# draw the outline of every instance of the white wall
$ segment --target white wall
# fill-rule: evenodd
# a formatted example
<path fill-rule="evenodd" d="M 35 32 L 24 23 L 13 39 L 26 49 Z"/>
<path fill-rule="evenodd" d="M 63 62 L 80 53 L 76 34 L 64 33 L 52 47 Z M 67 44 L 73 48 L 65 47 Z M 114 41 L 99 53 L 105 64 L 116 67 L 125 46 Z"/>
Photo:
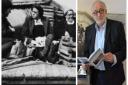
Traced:
<path fill-rule="evenodd" d="M 104 1 L 108 9 L 108 13 L 113 13 L 116 14 L 114 13 L 119 14 L 125 14 L 126 10 L 126 0 L 101 0 Z M 78 11 L 80 11 L 90 13 L 90 9 L 92 4 L 95 0 L 78 0 Z"/>

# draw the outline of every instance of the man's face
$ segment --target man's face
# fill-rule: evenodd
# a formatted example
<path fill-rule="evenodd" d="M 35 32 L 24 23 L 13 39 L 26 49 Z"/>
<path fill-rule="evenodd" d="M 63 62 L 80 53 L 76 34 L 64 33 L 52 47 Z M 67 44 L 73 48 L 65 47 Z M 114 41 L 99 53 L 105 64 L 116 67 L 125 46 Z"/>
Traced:
<path fill-rule="evenodd" d="M 32 18 L 34 19 L 38 18 L 39 14 L 39 13 L 38 9 L 34 8 L 32 10 Z"/>
<path fill-rule="evenodd" d="M 68 11 L 66 16 L 66 20 L 69 20 L 67 21 L 72 22 L 73 18 L 73 14 L 74 15 L 72 11 Z"/>
<path fill-rule="evenodd" d="M 98 3 L 98 2 L 93 6 L 92 11 L 92 15 L 94 19 L 98 25 L 102 25 L 105 21 L 107 15 L 107 11 L 105 6 L 101 3 Z"/>

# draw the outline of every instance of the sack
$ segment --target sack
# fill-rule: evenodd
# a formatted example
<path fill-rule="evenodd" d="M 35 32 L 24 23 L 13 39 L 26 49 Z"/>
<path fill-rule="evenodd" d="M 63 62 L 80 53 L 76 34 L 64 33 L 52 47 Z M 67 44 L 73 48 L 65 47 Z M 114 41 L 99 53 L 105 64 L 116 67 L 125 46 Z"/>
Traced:
<path fill-rule="evenodd" d="M 65 39 L 65 35 L 64 37 L 63 35 L 60 41 L 58 52 L 60 55 L 61 56 L 64 58 L 66 57 L 70 57 L 71 58 L 72 57 L 71 48 L 72 50 L 71 43 L 72 38 Z"/>

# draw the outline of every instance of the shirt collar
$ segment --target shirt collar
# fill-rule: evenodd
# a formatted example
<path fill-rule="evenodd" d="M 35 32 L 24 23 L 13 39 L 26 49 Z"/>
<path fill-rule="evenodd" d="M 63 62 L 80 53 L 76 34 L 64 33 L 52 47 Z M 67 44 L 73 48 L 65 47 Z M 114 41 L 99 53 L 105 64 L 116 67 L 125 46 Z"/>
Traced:
<path fill-rule="evenodd" d="M 37 21 L 35 18 L 34 23 L 36 25 L 43 25 L 43 24 L 41 20 L 42 19 L 37 19 Z"/>
<path fill-rule="evenodd" d="M 70 23 L 67 19 L 66 21 L 68 22 L 66 23 L 71 25 L 75 23 L 74 20 L 71 22 Z"/>
<path fill-rule="evenodd" d="M 96 30 L 101 30 L 98 28 L 105 29 L 106 27 L 107 21 L 106 19 L 104 23 L 100 28 L 96 23 L 95 26 Z"/>

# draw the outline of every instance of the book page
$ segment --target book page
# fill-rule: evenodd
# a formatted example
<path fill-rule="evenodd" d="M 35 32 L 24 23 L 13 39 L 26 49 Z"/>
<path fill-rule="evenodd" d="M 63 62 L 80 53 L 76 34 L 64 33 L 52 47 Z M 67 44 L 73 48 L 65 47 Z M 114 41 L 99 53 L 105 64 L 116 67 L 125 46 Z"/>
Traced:
<path fill-rule="evenodd" d="M 103 53 L 101 49 L 96 50 L 98 51 L 93 52 L 90 56 L 88 60 L 89 60 L 90 64 L 94 66 L 95 67 L 97 67 L 103 60 L 103 56 L 104 58 Z"/>

